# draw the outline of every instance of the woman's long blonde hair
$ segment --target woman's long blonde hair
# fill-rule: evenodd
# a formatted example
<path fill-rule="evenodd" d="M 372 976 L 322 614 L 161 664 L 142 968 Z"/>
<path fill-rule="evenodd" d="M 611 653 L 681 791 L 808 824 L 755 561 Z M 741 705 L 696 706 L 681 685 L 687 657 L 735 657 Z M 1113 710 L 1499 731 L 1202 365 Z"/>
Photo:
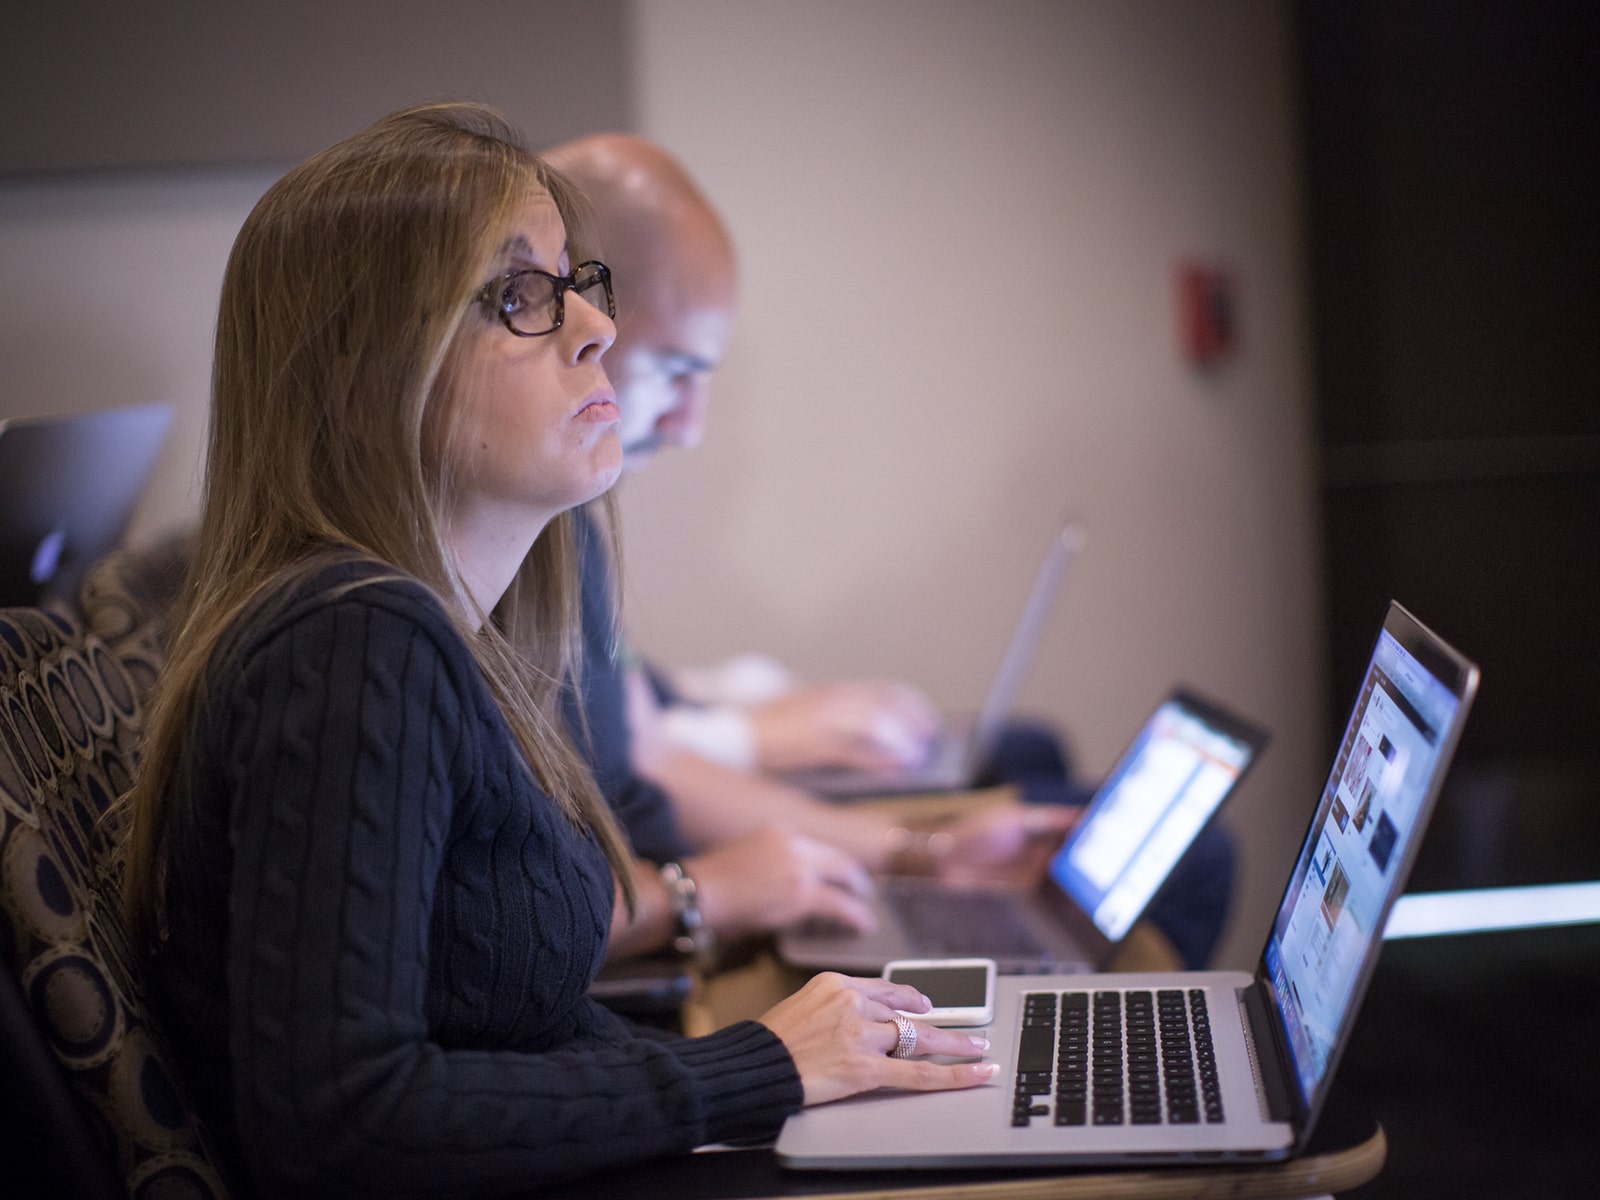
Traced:
<path fill-rule="evenodd" d="M 623 837 L 564 726 L 559 704 L 581 661 L 579 550 L 572 513 L 560 515 L 541 534 L 491 621 L 471 611 L 440 525 L 451 483 L 446 465 L 458 404 L 451 352 L 480 285 L 494 269 L 516 214 L 539 187 L 550 193 L 576 242 L 579 205 L 571 187 L 524 148 L 517 131 L 494 110 L 468 103 L 440 103 L 402 109 L 296 167 L 269 189 L 248 217 L 233 247 L 223 284 L 216 336 L 209 443 L 201 527 L 172 651 L 154 695 L 141 772 L 123 804 L 126 902 L 134 936 L 148 946 L 159 939 L 173 825 L 188 818 L 167 803 L 189 749 L 185 742 L 218 641 L 250 600 L 325 549 L 350 548 L 391 564 L 434 589 L 473 653 L 538 781 L 578 825 L 599 837 L 631 908 L 632 884 Z"/>

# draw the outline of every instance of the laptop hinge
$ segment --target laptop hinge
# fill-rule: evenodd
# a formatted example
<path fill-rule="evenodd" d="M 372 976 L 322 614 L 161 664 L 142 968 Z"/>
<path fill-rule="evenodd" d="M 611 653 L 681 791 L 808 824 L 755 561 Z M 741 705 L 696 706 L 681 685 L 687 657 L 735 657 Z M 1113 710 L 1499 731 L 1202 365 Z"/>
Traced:
<path fill-rule="evenodd" d="M 1241 991 L 1242 1004 L 1246 1017 L 1246 1032 L 1252 1043 L 1252 1053 L 1256 1060 L 1257 1074 L 1266 1103 L 1268 1118 L 1273 1121 L 1290 1122 L 1293 1117 L 1293 1107 L 1285 1085 L 1282 1061 L 1272 1029 L 1268 1001 L 1265 995 L 1265 982 L 1259 978 Z"/>

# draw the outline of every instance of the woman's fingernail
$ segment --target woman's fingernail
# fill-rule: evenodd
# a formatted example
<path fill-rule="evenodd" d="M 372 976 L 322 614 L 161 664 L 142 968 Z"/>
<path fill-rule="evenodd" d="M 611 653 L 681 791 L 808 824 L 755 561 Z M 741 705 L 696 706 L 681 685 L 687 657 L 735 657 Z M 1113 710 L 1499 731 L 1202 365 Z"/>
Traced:
<path fill-rule="evenodd" d="M 993 1078 L 1000 1071 L 1000 1065 L 997 1063 L 985 1063 L 976 1065 L 976 1072 L 980 1078 L 985 1080 Z"/>
<path fill-rule="evenodd" d="M 988 1039 L 980 1036 L 969 1036 L 969 1042 L 977 1049 L 981 1051 L 987 1051 L 990 1047 L 990 1043 Z"/>

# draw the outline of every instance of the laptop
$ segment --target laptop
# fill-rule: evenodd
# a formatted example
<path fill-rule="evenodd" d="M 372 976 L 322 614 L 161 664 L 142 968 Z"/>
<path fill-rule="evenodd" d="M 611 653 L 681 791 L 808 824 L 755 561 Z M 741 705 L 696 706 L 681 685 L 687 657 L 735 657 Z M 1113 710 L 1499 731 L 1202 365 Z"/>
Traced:
<path fill-rule="evenodd" d="M 1157 706 L 1109 774 L 1034 890 L 961 888 L 929 879 L 893 877 L 882 880 L 873 898 L 878 927 L 860 934 L 837 926 L 801 925 L 779 934 L 779 953 L 794 965 L 874 975 L 895 958 L 993 957 L 1002 973 L 1088 971 L 1107 961 L 1182 857 L 1260 755 L 1269 737 L 1263 729 L 1193 691 L 1178 687 Z"/>
<path fill-rule="evenodd" d="M 1032 663 L 1057 591 L 1083 544 L 1083 534 L 1077 523 L 1069 523 L 1052 539 L 993 682 L 977 715 L 949 715 L 919 762 L 879 769 L 819 768 L 785 773 L 785 781 L 827 798 L 846 800 L 874 796 L 963 790 L 971 787 L 996 747 Z"/>
<path fill-rule="evenodd" d="M 962 1092 L 903 1094 L 885 1090 L 805 1110 L 787 1121 L 775 1146 L 781 1162 L 795 1168 L 847 1168 L 1192 1163 L 1278 1159 L 1302 1150 L 1314 1128 L 1376 962 L 1387 918 L 1403 887 L 1477 687 L 1479 670 L 1397 605 L 1390 605 L 1346 730 L 1255 971 L 999 978 L 988 1057 L 1003 1067 L 992 1083 Z M 1353 813 L 1366 796 L 1367 818 L 1358 829 Z"/>
<path fill-rule="evenodd" d="M 37 606 L 50 599 L 71 599 L 86 569 L 120 543 L 165 438 L 175 408 L 167 402 L 64 416 L 0 419 L 0 606 Z"/>

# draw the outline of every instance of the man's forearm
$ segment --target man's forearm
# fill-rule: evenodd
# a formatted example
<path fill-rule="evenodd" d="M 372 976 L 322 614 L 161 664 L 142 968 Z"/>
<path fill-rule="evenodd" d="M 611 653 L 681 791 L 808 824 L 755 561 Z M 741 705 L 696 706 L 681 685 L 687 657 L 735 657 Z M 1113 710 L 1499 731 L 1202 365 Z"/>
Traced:
<path fill-rule="evenodd" d="M 888 832 L 895 825 L 892 816 L 866 808 L 833 806 L 797 788 L 752 773 L 723 766 L 685 749 L 666 748 L 648 764 L 646 774 L 670 795 L 683 835 L 698 848 L 712 847 L 772 825 L 780 825 L 842 849 L 870 869 L 882 869 L 889 855 Z"/>
<path fill-rule="evenodd" d="M 641 859 L 635 859 L 633 866 L 635 889 L 635 908 L 631 919 L 618 892 L 607 953 L 608 962 L 662 950 L 670 944 L 676 932 L 676 924 L 670 898 L 661 877 L 658 865 Z"/>

